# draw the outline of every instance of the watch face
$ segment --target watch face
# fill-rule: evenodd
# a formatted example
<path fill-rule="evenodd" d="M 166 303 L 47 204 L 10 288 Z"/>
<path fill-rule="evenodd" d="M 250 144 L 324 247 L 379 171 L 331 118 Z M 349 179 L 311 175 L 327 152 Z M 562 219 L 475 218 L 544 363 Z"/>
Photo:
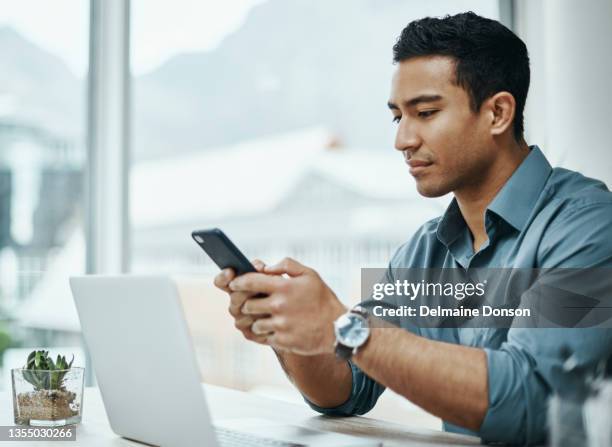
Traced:
<path fill-rule="evenodd" d="M 361 346 L 367 339 L 369 335 L 369 328 L 367 320 L 363 317 L 359 315 L 349 313 L 341 316 L 335 321 L 335 332 L 338 341 L 343 345 L 353 348 Z"/>

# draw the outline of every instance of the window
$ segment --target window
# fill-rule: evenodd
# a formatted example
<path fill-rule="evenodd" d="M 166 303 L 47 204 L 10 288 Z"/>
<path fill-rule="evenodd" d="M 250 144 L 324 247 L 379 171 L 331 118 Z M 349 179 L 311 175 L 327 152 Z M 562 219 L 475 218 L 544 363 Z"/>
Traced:
<path fill-rule="evenodd" d="M 420 2 L 334 0 L 261 0 L 153 2 L 149 0 L 132 1 L 133 140 L 133 162 L 131 175 L 132 271 L 198 275 L 192 282 L 193 317 L 192 328 L 200 337 L 197 341 L 206 380 L 246 388 L 272 382 L 269 371 L 279 371 L 260 359 L 271 354 L 241 341 L 226 313 L 227 299 L 212 287 L 211 280 L 217 269 L 190 239 L 192 229 L 220 226 L 249 257 L 274 262 L 287 255 L 315 268 L 345 302 L 358 300 L 360 267 L 385 266 L 394 250 L 425 220 L 441 213 L 446 201 L 421 201 L 392 142 L 394 130 L 386 105 L 392 67 L 392 45 L 404 26 L 414 18 L 471 10 L 492 18 L 498 17 L 498 1 L 442 1 Z"/>
<path fill-rule="evenodd" d="M 4 370 L 23 364 L 25 357 L 11 355 L 16 349 L 37 346 L 80 346 L 79 326 L 68 284 L 68 276 L 84 272 L 85 254 L 83 231 L 83 169 L 86 157 L 86 79 L 88 55 L 89 2 L 81 0 L 58 0 L 53 2 L 1 0 L 0 5 L 0 58 L 2 66 L 0 88 L 0 314 L 2 321 L 0 328 L 0 359 L 7 359 Z"/>

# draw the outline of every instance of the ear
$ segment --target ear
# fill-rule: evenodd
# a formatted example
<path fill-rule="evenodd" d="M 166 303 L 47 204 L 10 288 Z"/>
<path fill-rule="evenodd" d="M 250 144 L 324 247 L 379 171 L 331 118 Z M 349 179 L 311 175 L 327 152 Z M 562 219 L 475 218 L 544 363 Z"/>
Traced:
<path fill-rule="evenodd" d="M 510 129 L 512 132 L 512 127 L 515 114 L 516 104 L 513 95 L 508 92 L 503 91 L 497 93 L 486 101 L 485 105 L 487 109 L 487 113 L 490 118 L 490 131 L 492 136 L 498 136 Z"/>

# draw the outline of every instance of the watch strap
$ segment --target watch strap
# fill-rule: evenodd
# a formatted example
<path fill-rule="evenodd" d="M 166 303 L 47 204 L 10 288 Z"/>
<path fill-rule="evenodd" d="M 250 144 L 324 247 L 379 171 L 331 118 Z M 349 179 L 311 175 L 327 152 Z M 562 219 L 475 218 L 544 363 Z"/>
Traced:
<path fill-rule="evenodd" d="M 360 306 L 361 305 L 357 305 L 352 308 L 349 312 L 357 314 L 367 319 L 369 319 L 369 315 L 366 309 Z"/>
<path fill-rule="evenodd" d="M 352 357 L 353 353 L 353 348 L 348 347 L 348 346 L 338 343 L 336 343 L 335 348 L 335 353 L 336 357 L 342 360 L 347 360 L 347 361 Z"/>

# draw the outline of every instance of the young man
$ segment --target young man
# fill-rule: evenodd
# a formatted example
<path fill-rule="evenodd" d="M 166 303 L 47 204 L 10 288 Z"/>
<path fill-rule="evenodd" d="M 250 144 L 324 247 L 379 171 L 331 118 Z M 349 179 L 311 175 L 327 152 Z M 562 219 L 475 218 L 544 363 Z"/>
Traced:
<path fill-rule="evenodd" d="M 607 236 L 612 225 L 612 195 L 602 183 L 565 169 L 551 168 L 538 146 L 528 146 L 523 137 L 523 113 L 529 85 L 529 59 L 524 43 L 500 23 L 468 13 L 438 19 L 428 18 L 412 22 L 405 28 L 393 49 L 397 68 L 392 80 L 389 107 L 398 126 L 395 148 L 402 153 L 421 195 L 434 198 L 452 191 L 454 198 L 444 215 L 428 222 L 392 257 L 389 268 L 503 268 L 612 267 L 612 238 Z M 273 346 L 284 369 L 312 407 L 323 413 L 343 415 L 362 414 L 370 410 L 386 386 L 444 420 L 446 430 L 478 434 L 486 442 L 537 443 L 545 440 L 547 399 L 555 388 L 567 386 L 553 378 L 553 372 L 562 362 L 559 352 L 562 346 L 580 354 L 578 361 L 590 366 L 604 355 L 612 342 L 610 330 L 498 328 L 479 329 L 469 328 L 365 328 L 367 319 L 352 318 L 358 328 L 346 327 L 347 335 L 335 335 L 334 322 L 348 311 L 315 271 L 293 260 L 288 258 L 273 266 L 256 265 L 259 272 L 235 277 L 231 271 L 223 271 L 214 282 L 231 295 L 230 311 L 237 327 L 248 339 Z M 345 340 L 344 336 L 358 337 L 366 333 L 362 340 Z M 250 299 L 261 292 L 266 298 Z M 357 349 L 340 349 L 351 344 Z"/>

